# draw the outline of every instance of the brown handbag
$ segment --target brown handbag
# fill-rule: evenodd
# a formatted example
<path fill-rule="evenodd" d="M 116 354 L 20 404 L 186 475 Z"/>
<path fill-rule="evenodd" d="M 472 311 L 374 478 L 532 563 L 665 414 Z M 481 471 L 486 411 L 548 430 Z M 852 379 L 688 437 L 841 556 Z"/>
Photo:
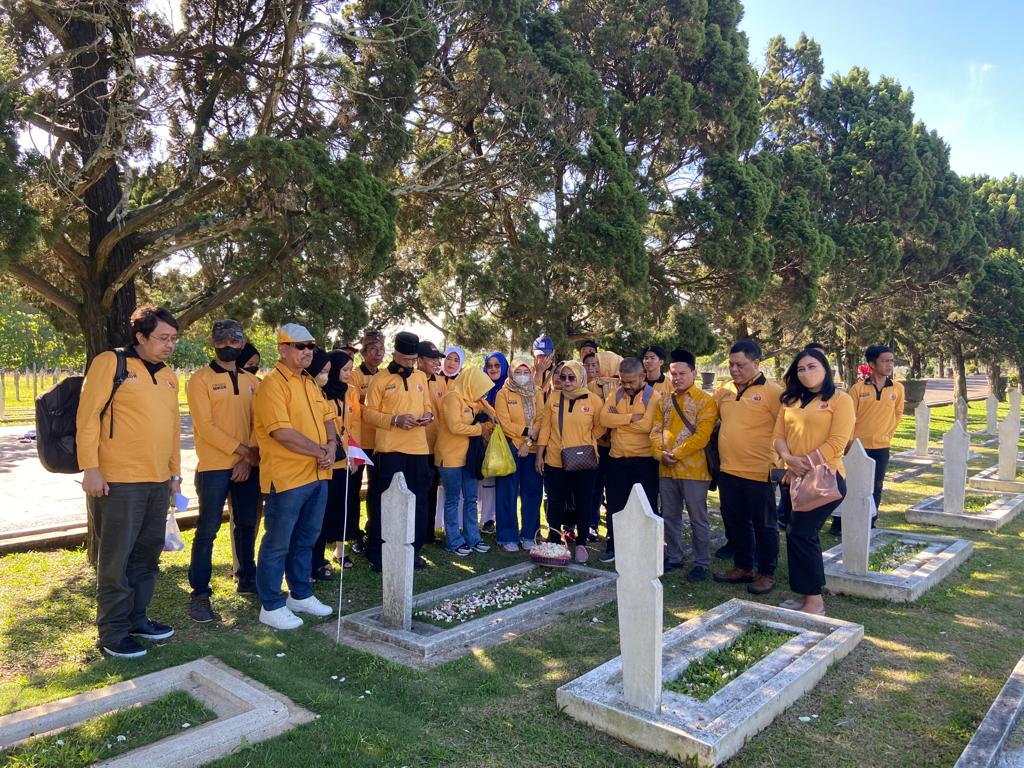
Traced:
<path fill-rule="evenodd" d="M 582 445 L 584 446 L 562 447 L 560 454 L 563 470 L 567 472 L 575 472 L 598 469 L 598 455 L 595 447 L 591 445 Z M 565 399 L 563 395 L 559 400 L 558 418 L 560 435 L 564 441 L 564 405 Z"/>
<path fill-rule="evenodd" d="M 831 502 L 843 499 L 839 491 L 835 470 L 828 466 L 820 450 L 816 450 L 807 456 L 812 468 L 802 477 L 790 473 L 790 498 L 793 511 L 798 512 L 806 512 L 811 511 Z"/>

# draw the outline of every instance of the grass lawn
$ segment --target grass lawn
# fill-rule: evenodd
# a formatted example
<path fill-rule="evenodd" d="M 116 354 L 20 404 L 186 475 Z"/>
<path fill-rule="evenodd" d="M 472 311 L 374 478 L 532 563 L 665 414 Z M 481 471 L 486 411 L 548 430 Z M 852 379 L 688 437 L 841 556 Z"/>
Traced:
<path fill-rule="evenodd" d="M 217 762 L 217 766 L 484 766 L 488 768 L 670 766 L 676 763 L 621 744 L 562 716 L 555 705 L 555 688 L 619 654 L 615 603 L 560 619 L 553 625 L 429 671 L 416 671 L 334 644 L 310 624 L 290 634 L 259 626 L 256 601 L 233 593 L 226 531 L 222 529 L 215 551 L 214 605 L 221 621 L 201 627 L 188 620 L 187 551 L 165 555 L 151 615 L 179 630 L 172 640 L 152 645 L 148 656 L 135 662 L 102 659 L 94 647 L 94 580 L 82 551 L 37 552 L 0 556 L 0 714 L 9 712 L 211 654 L 321 715 L 318 720 Z M 825 596 L 829 615 L 864 624 L 866 639 L 810 692 L 741 750 L 729 768 L 848 766 L 952 766 L 1024 650 L 1024 518 L 993 532 L 957 532 L 975 541 L 975 555 L 948 580 L 913 604 L 892 604 L 849 597 Z M 735 596 L 775 605 L 788 594 L 784 543 L 778 591 L 756 598 L 741 588 L 712 582 L 687 584 L 684 568 L 663 578 L 666 630 Z M 415 573 L 418 593 L 526 559 L 526 555 L 496 552 L 459 559 L 432 545 L 424 553 L 435 567 Z M 904 509 L 941 489 L 941 471 L 931 467 L 901 483 L 888 483 L 880 515 L 880 527 L 950 535 L 951 530 L 906 524 Z M 345 612 L 354 612 L 380 603 L 380 579 L 357 557 L 357 567 L 345 574 Z M 934 439 L 953 422 L 951 407 L 933 411 Z M 971 463 L 973 472 L 995 464 L 995 448 L 976 448 L 982 456 Z M 907 418 L 898 433 L 896 449 L 913 445 L 913 421 Z M 337 605 L 338 581 L 316 586 L 322 600 Z M 971 429 L 984 427 L 984 403 L 971 403 Z M 907 467 L 892 464 L 890 478 Z M 824 549 L 837 542 L 825 533 Z M 799 715 L 819 715 L 802 724 Z"/>

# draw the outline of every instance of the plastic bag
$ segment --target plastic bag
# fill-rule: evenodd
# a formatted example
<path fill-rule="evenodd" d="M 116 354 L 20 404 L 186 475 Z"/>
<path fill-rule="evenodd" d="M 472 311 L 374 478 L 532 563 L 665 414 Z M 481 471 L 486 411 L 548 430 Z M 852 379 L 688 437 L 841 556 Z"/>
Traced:
<path fill-rule="evenodd" d="M 499 477 L 514 474 L 517 466 L 507 439 L 500 425 L 496 425 L 487 445 L 482 466 L 482 473 L 484 477 Z"/>
<path fill-rule="evenodd" d="M 165 531 L 165 538 L 163 551 L 176 552 L 184 549 L 184 543 L 175 516 L 173 506 L 168 511 L 166 520 Z"/>

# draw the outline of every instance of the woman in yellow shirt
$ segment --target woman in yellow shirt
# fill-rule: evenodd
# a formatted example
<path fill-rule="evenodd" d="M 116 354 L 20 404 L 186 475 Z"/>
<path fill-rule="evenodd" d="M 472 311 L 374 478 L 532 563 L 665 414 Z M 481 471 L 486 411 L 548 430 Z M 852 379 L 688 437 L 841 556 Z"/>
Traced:
<path fill-rule="evenodd" d="M 588 555 L 586 545 L 589 534 L 589 524 L 596 473 L 597 439 L 606 431 L 599 421 L 603 403 L 600 397 L 588 389 L 586 373 L 580 361 L 569 360 L 562 365 L 557 375 L 558 391 L 548 398 L 544 408 L 535 465 L 538 472 L 543 475 L 548 501 L 549 540 L 560 541 L 557 530 L 575 528 L 575 557 L 577 562 L 586 562 Z M 561 453 L 563 448 L 573 448 L 581 446 L 590 447 L 594 452 L 594 468 L 576 471 L 566 471 L 562 463 Z M 571 512 L 565 502 L 570 495 L 575 502 Z"/>
<path fill-rule="evenodd" d="M 845 497 L 846 489 L 842 457 L 853 432 L 855 421 L 853 402 L 847 393 L 835 388 L 832 371 L 826 357 L 818 349 L 802 349 L 784 376 L 785 389 L 781 396 L 782 406 L 777 417 L 773 436 L 775 449 L 789 471 L 782 485 L 782 513 L 787 525 L 787 552 L 790 586 L 798 598 L 785 601 L 783 607 L 815 614 L 825 614 L 821 592 L 825 582 L 819 531 L 842 501 L 829 502 L 809 511 L 796 512 L 792 510 L 788 480 L 791 476 L 803 476 L 811 469 L 810 454 L 819 451 L 827 464 L 836 471 L 839 493 Z"/>

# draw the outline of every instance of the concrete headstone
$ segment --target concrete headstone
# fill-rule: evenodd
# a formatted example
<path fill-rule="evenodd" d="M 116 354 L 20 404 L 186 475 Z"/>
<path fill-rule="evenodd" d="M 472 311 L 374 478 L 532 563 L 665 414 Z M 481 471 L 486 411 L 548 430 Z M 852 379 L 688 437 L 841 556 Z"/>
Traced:
<path fill-rule="evenodd" d="M 865 575 L 868 569 L 869 546 L 871 537 L 871 520 L 874 502 L 872 496 L 874 481 L 875 461 L 867 455 L 859 439 L 855 439 L 844 459 L 846 474 L 847 493 L 835 514 L 842 517 L 843 550 L 842 561 L 844 570 L 850 574 Z"/>
<path fill-rule="evenodd" d="M 958 421 L 967 431 L 968 421 L 968 404 L 963 397 L 957 397 L 954 404 L 954 416 L 956 421 Z"/>
<path fill-rule="evenodd" d="M 663 573 L 664 524 L 662 519 L 653 514 L 641 485 L 635 483 L 624 509 L 614 514 L 616 545 L 617 595 L 624 698 L 627 704 L 649 713 L 658 713 L 661 707 L 662 681 L 663 591 L 660 579 Z"/>
<path fill-rule="evenodd" d="M 953 425 L 943 438 L 943 496 L 944 512 L 951 514 L 958 514 L 963 513 L 967 478 L 967 461 L 969 450 L 969 438 L 963 427 L 958 421 L 954 421 Z"/>
<path fill-rule="evenodd" d="M 1021 417 L 1021 391 L 1017 388 L 1013 388 L 1009 390 L 1008 395 L 1010 406 L 1010 411 L 1011 417 L 1015 423 L 1019 425 Z"/>
<path fill-rule="evenodd" d="M 385 626 L 411 630 L 414 564 L 415 513 L 416 497 L 407 487 L 402 473 L 396 473 L 390 487 L 381 496 L 383 603 L 382 622 Z"/>
<path fill-rule="evenodd" d="M 927 457 L 929 453 L 930 425 L 930 408 L 926 403 L 922 402 L 917 407 L 915 411 L 915 455 L 921 457 Z"/>
<path fill-rule="evenodd" d="M 986 428 L 985 433 L 989 435 L 996 435 L 998 431 L 998 410 L 999 400 L 994 394 L 990 394 L 986 399 Z"/>
<path fill-rule="evenodd" d="M 997 479 L 1001 481 L 1012 481 L 1016 479 L 1018 452 L 1018 444 L 1020 436 L 1019 422 L 1013 419 L 1011 414 L 999 425 L 998 436 L 998 470 Z"/>

